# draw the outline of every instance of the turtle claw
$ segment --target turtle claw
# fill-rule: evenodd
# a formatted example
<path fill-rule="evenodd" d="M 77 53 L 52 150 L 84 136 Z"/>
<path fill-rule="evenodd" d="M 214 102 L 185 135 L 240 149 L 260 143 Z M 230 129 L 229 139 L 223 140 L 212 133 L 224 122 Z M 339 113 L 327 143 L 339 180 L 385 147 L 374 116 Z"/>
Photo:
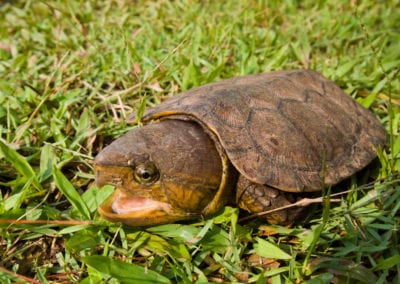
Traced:
<path fill-rule="evenodd" d="M 286 192 L 264 185 L 251 182 L 241 175 L 237 185 L 237 194 L 236 196 L 239 207 L 251 213 L 259 213 L 269 211 L 271 212 L 263 216 L 269 224 L 290 225 L 297 221 L 305 210 L 305 207 L 292 206 L 296 201 L 295 194 Z"/>

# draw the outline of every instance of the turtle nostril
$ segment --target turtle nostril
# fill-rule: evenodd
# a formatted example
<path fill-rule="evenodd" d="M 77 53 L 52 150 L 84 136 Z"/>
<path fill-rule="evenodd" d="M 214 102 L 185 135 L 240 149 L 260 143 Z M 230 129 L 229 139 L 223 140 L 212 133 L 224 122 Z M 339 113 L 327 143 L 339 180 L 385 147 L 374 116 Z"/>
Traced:
<path fill-rule="evenodd" d="M 112 185 L 113 185 L 117 186 L 122 184 L 122 179 L 119 177 L 113 177 L 111 180 Z"/>

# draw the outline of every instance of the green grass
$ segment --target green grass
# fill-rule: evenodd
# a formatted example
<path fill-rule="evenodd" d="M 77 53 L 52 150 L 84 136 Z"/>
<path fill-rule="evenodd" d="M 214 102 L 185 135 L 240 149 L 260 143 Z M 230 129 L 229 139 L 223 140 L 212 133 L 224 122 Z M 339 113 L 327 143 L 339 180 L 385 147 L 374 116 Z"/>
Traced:
<path fill-rule="evenodd" d="M 0 223 L 0 282 L 87 283 L 189 283 L 220 282 L 287 283 L 398 283 L 400 270 L 399 231 L 400 186 L 398 180 L 400 165 L 399 111 L 400 97 L 400 1 L 392 0 L 383 4 L 368 1 L 119 1 L 9 1 L 0 7 L 0 219 L 14 224 Z M 93 184 L 92 158 L 108 143 L 132 127 L 125 124 L 126 116 L 145 105 L 151 106 L 186 89 L 237 75 L 295 68 L 311 68 L 334 80 L 349 94 L 377 114 L 388 133 L 389 146 L 379 152 L 380 164 L 360 176 L 352 178 L 340 203 L 326 204 L 323 210 L 317 209 L 308 222 L 291 228 L 266 225 L 262 221 L 238 222 L 239 209 L 227 207 L 219 216 L 197 222 L 159 226 L 146 229 L 129 228 L 106 222 L 99 218 L 95 208 L 113 189 L 98 190 Z M 356 186 L 370 179 L 377 181 L 363 187 Z M 30 220 L 31 224 L 21 223 L 16 220 Z"/>

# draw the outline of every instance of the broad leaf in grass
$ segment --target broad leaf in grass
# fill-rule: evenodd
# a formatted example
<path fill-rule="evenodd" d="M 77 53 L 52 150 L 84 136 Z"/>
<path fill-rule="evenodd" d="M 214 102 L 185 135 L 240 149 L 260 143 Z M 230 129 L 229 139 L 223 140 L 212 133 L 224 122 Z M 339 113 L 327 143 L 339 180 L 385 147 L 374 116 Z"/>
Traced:
<path fill-rule="evenodd" d="M 87 229 L 88 227 L 88 225 L 71 225 L 73 226 L 68 226 L 58 231 L 59 236 L 60 235 L 64 235 L 71 234 L 75 233 L 74 236 L 77 234 L 74 232 L 79 232 Z"/>
<path fill-rule="evenodd" d="M 277 283 L 284 283 L 286 282 L 281 282 L 280 274 L 282 274 L 289 271 L 290 269 L 287 265 L 286 267 L 282 267 L 271 269 L 264 270 L 263 272 L 254 276 L 250 278 L 248 283 L 270 283 L 266 280 L 270 279 L 273 280 L 272 284 Z M 275 279 L 278 282 L 274 282 Z"/>
<path fill-rule="evenodd" d="M 7 198 L 4 203 L 2 203 L 3 206 L 5 211 L 8 211 L 14 209 L 19 209 L 20 205 L 22 202 L 25 196 L 25 192 L 23 191 L 18 193 L 17 193 Z"/>
<path fill-rule="evenodd" d="M 399 265 L 400 261 L 400 255 L 394 255 L 385 259 L 380 260 L 377 264 L 373 269 L 374 271 L 381 270 L 386 270 L 398 265 Z"/>
<path fill-rule="evenodd" d="M 65 244 L 68 249 L 68 250 L 78 252 L 85 250 L 91 250 L 93 249 L 100 244 L 101 240 L 97 233 L 94 232 L 89 230 L 82 230 L 74 233 L 71 237 Z"/>
<path fill-rule="evenodd" d="M 83 193 L 81 197 L 84 202 L 88 208 L 91 213 L 95 212 L 101 203 L 102 204 L 114 191 L 114 187 L 109 185 L 106 185 L 100 189 L 95 186 L 90 187 L 90 188 Z"/>
<path fill-rule="evenodd" d="M 155 253 L 163 255 L 167 254 L 181 261 L 190 261 L 191 257 L 189 252 L 185 245 L 181 242 L 177 241 L 173 239 L 165 239 L 157 235 L 149 233 L 145 231 L 138 231 L 132 233 L 126 234 L 128 239 L 134 242 L 132 249 L 144 248 Z"/>
<path fill-rule="evenodd" d="M 87 284 L 100 283 L 105 283 L 103 282 L 102 282 L 103 276 L 102 278 L 102 273 L 93 268 L 89 266 L 87 269 L 87 272 L 89 276 L 83 279 L 83 280 L 78 283 L 83 284 Z M 112 283 L 111 281 L 110 283 Z"/>
<path fill-rule="evenodd" d="M 318 275 L 312 277 L 312 279 L 306 281 L 305 284 L 317 284 L 332 283 L 333 277 L 334 276 L 330 273 L 322 273 Z"/>
<path fill-rule="evenodd" d="M 162 253 L 166 253 L 173 257 L 174 258 L 176 258 L 181 261 L 190 261 L 191 259 L 190 253 L 188 251 L 185 245 L 172 239 L 167 240 L 156 235 L 150 235 L 150 237 L 147 241 L 145 247 L 150 250 L 156 252 Z"/>
<path fill-rule="evenodd" d="M 0 214 L 0 219 L 7 219 L 12 220 L 21 219 L 25 216 L 26 212 L 26 209 L 16 209 L 8 211 L 4 211 L 4 208 L 0 208 L 1 209 Z M 3 226 L 4 226 L 6 227 L 10 225 L 3 223 L 5 224 L 1 224 L 0 222 L 0 227 Z M 1 206 L 2 206 L 1 202 L 0 205 Z"/>
<path fill-rule="evenodd" d="M 254 239 L 258 242 L 254 244 L 254 248 L 252 252 L 253 252 L 263 257 L 277 259 L 282 259 L 287 260 L 292 258 L 291 256 L 282 250 L 277 246 L 276 245 L 258 237 Z"/>
<path fill-rule="evenodd" d="M 9 198 L 5 199 L 4 208 L 6 211 L 20 208 L 23 202 L 27 195 L 31 185 L 33 182 L 33 176 L 32 178 L 28 178 L 20 192 L 10 196 Z"/>
<path fill-rule="evenodd" d="M 359 97 L 357 100 L 363 107 L 368 108 L 375 102 L 378 95 L 378 93 L 373 93 L 373 92 L 366 97 L 361 99 Z"/>
<path fill-rule="evenodd" d="M 165 224 L 167 225 L 162 225 L 148 228 L 147 231 L 160 235 L 164 237 L 168 237 L 173 238 L 177 240 L 182 241 L 189 243 L 194 243 L 200 239 L 196 238 L 199 233 L 201 229 L 193 226 L 188 225 L 174 224 Z"/>
<path fill-rule="evenodd" d="M 224 207 L 224 211 L 220 214 L 214 217 L 214 222 L 215 224 L 219 224 L 231 222 L 231 223 L 236 224 L 238 219 L 239 211 L 239 209 L 234 207 L 226 206 Z"/>
<path fill-rule="evenodd" d="M 131 250 L 132 251 L 134 251 L 144 246 L 145 246 L 146 242 L 150 239 L 151 234 L 147 233 L 149 232 L 141 231 L 137 231 L 130 233 L 126 234 L 126 239 L 130 241 L 132 245 Z"/>
<path fill-rule="evenodd" d="M 23 156 L 20 155 L 17 151 L 13 149 L 9 146 L 1 139 L 0 140 L 0 155 L 1 153 L 10 164 L 23 176 L 28 179 L 32 179 L 32 184 L 38 188 L 41 188 L 36 175 L 34 171 L 30 165 Z"/>
<path fill-rule="evenodd" d="M 63 174 L 60 170 L 55 167 L 53 167 L 53 175 L 57 188 L 65 195 L 68 200 L 73 206 L 81 215 L 84 219 L 89 220 L 90 218 L 90 214 L 89 210 L 79 194 L 74 187 Z"/>
<path fill-rule="evenodd" d="M 41 151 L 40 162 L 40 171 L 38 177 L 38 179 L 41 183 L 52 175 L 52 165 L 56 164 L 57 160 L 55 155 L 50 144 L 46 144 L 42 147 Z"/>
<path fill-rule="evenodd" d="M 31 203 L 33 204 L 29 204 L 26 208 L 26 219 L 29 220 L 36 220 L 40 219 L 43 213 L 43 209 L 37 208 L 37 204 Z"/>
<path fill-rule="evenodd" d="M 31 239 L 36 239 L 41 236 L 46 235 L 57 235 L 58 231 L 54 229 L 51 228 L 51 225 L 39 225 L 41 226 L 35 225 L 26 225 L 24 227 L 33 233 L 35 233 L 36 234 L 31 234 L 25 237 L 24 239 L 25 241 Z"/>
<path fill-rule="evenodd" d="M 104 274 L 109 275 L 117 279 L 122 283 L 132 284 L 141 283 L 147 283 L 151 284 L 162 283 L 172 283 L 169 279 L 163 276 L 156 272 L 134 264 L 125 262 L 118 260 L 113 259 L 105 256 L 96 255 L 94 256 L 83 257 L 81 260 L 89 266 Z"/>
<path fill-rule="evenodd" d="M 237 208 L 232 207 L 228 206 L 225 206 L 223 213 L 222 213 L 214 218 L 214 223 L 217 224 L 221 224 L 226 222 L 230 222 L 231 224 L 232 231 L 236 236 L 237 225 L 239 213 L 239 209 Z"/>
<path fill-rule="evenodd" d="M 215 253 L 212 256 L 217 263 L 221 264 L 224 268 L 225 269 L 232 273 L 238 273 L 242 272 L 242 269 L 238 266 L 236 266 L 230 262 L 221 257 L 219 254 Z"/>
<path fill-rule="evenodd" d="M 337 68 L 335 70 L 335 79 L 341 78 L 350 72 L 357 63 L 359 63 L 357 59 L 353 59 L 355 60 L 350 60 L 347 62 L 342 64 Z"/>
<path fill-rule="evenodd" d="M 230 238 L 228 232 L 217 226 L 213 226 L 207 233 L 199 243 L 200 244 L 201 244 L 204 250 L 209 250 L 213 252 L 220 253 L 225 253 L 227 249 L 231 246 Z"/>

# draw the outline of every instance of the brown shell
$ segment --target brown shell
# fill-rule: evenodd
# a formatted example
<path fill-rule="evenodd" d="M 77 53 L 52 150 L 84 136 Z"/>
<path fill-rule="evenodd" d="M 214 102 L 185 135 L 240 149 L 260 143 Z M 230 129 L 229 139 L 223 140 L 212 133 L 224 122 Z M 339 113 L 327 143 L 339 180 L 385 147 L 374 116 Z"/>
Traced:
<path fill-rule="evenodd" d="M 368 164 L 376 155 L 377 148 L 385 143 L 386 135 L 380 123 L 369 110 L 363 108 L 347 95 L 334 83 L 316 72 L 307 70 L 296 70 L 292 71 L 279 71 L 263 74 L 238 77 L 202 86 L 182 93 L 169 99 L 157 106 L 146 110 L 142 119 L 144 121 L 171 116 L 181 116 L 198 121 L 216 135 L 230 160 L 237 170 L 251 181 L 275 187 L 285 191 L 299 192 L 320 190 L 323 184 L 328 185 L 334 184 L 348 177 Z"/>

